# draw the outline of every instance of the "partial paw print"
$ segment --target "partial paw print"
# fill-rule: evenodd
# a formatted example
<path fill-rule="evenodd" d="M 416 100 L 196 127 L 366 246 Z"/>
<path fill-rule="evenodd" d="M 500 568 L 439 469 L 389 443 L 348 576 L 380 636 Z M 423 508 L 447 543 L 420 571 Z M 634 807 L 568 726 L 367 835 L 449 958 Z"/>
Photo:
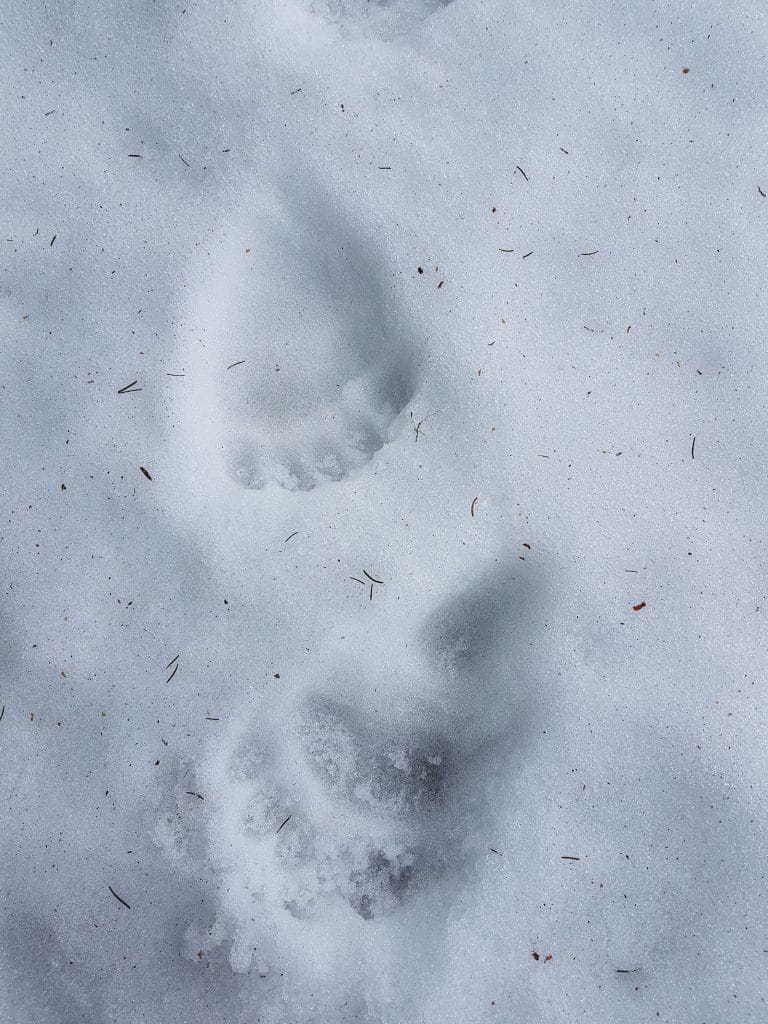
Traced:
<path fill-rule="evenodd" d="M 315 862 L 323 863 L 321 875 L 331 883 L 324 896 L 340 897 L 365 920 L 392 913 L 430 884 L 459 856 L 457 840 L 449 828 L 453 810 L 450 777 L 452 766 L 450 742 L 430 730 L 380 735 L 370 729 L 352 706 L 312 696 L 306 699 L 298 721 L 298 744 L 303 781 L 302 828 L 311 822 Z"/>
<path fill-rule="evenodd" d="M 313 698 L 307 705 L 302 731 L 303 748 L 310 770 L 321 779 L 327 791 L 337 799 L 349 802 L 361 811 L 401 819 L 410 815 L 426 815 L 439 806 L 445 794 L 446 780 L 451 768 L 448 741 L 434 734 L 413 735 L 387 740 L 372 734 L 355 710 Z"/>
<path fill-rule="evenodd" d="M 417 347 L 384 284 L 383 274 L 373 254 L 336 210 L 315 195 L 301 196 L 258 196 L 234 218 L 196 286 L 188 346 L 182 354 L 187 367 L 185 386 L 180 392 L 191 457 L 221 471 L 242 488 L 259 490 L 274 484 L 289 491 L 309 491 L 324 484 L 342 481 L 363 467 L 400 432 L 402 414 L 419 386 Z"/>
<path fill-rule="evenodd" d="M 310 11 L 324 20 L 345 26 L 353 25 L 363 31 L 368 31 L 383 36 L 399 34 L 405 31 L 412 30 L 451 4 L 454 0 L 305 0 Z"/>
<path fill-rule="evenodd" d="M 444 727 L 464 757 L 474 756 L 489 744 L 510 742 L 520 751 L 531 736 L 541 697 L 545 689 L 543 681 L 532 678 L 532 666 L 538 663 L 537 649 L 541 641 L 540 632 L 541 593 L 514 564 L 500 564 L 445 600 L 428 618 L 421 632 L 421 643 L 433 670 L 430 676 L 444 681 L 442 698 L 439 690 L 433 691 L 433 701 L 441 704 Z"/>
<path fill-rule="evenodd" d="M 382 738 L 370 733 L 350 707 L 313 696 L 305 697 L 296 708 L 288 701 L 280 708 L 279 717 L 294 724 L 288 728 L 248 726 L 218 764 L 228 794 L 221 824 L 225 835 L 235 834 L 234 847 L 240 851 L 234 873 L 240 877 L 239 885 L 230 878 L 230 891 L 248 892 L 248 899 L 269 905 L 271 913 L 309 920 L 343 904 L 365 920 L 394 913 L 458 855 L 444 812 L 451 798 L 448 782 L 450 751 L 445 739 L 430 735 Z"/>

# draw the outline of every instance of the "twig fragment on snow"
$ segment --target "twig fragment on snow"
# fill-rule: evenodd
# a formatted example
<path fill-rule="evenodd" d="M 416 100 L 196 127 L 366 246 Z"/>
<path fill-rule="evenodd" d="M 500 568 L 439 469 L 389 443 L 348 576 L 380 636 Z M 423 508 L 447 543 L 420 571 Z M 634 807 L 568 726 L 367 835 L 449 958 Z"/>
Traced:
<path fill-rule="evenodd" d="M 128 909 L 131 909 L 130 905 L 121 897 L 116 893 L 112 887 L 108 885 L 108 888 L 110 892 L 116 900 Z"/>

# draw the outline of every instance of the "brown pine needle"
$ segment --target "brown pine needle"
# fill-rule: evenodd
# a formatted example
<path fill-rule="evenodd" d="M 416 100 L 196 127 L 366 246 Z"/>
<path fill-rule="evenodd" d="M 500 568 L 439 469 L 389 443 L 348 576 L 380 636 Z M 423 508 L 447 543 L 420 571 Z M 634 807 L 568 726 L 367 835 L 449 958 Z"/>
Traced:
<path fill-rule="evenodd" d="M 128 909 L 131 909 L 130 905 L 121 897 L 116 893 L 112 887 L 108 885 L 108 888 L 110 892 L 117 901 Z"/>

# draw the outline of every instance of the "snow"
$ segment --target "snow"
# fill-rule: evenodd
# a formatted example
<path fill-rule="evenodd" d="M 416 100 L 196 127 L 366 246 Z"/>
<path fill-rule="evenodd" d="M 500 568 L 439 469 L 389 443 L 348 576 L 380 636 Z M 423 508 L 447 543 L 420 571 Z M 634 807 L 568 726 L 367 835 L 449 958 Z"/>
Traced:
<path fill-rule="evenodd" d="M 224 4 L 35 0 L 0 7 L 3 94 L 0 409 L 5 449 L 2 513 L 3 600 L 0 1020 L 15 1024 L 290 1024 L 429 1024 L 765 1021 L 766 815 L 764 662 L 766 359 L 765 13 L 758 3 L 506 3 L 501 0 L 240 0 Z"/>

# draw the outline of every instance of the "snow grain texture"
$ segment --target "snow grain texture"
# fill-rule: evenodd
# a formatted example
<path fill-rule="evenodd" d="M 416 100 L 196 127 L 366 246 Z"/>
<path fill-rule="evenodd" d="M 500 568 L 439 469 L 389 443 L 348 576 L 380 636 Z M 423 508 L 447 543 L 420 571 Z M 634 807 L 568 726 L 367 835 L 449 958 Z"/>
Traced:
<path fill-rule="evenodd" d="M 3 31 L 5 238 L 0 283 L 0 407 L 7 454 L 2 516 L 4 654 L 0 682 L 3 830 L 0 1017 L 18 1023 L 457 1024 L 492 1021 L 762 1022 L 766 851 L 761 638 L 764 600 L 765 291 L 762 278 L 768 183 L 761 180 L 765 29 L 751 0 L 731 4 L 727 22 L 706 2 L 675 11 L 608 4 L 328 0 L 168 6 L 106 2 L 6 9 Z"/>

